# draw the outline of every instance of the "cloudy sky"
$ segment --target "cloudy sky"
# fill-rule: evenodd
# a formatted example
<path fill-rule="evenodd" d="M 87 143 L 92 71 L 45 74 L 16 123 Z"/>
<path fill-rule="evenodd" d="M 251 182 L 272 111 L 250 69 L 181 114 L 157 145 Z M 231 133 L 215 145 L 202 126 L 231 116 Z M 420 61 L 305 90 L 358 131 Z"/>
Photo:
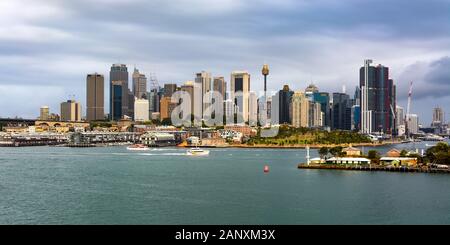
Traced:
<path fill-rule="evenodd" d="M 65 0 L 0 0 L 0 117 L 20 116 L 30 118 L 38 116 L 40 105 L 49 105 L 52 112 L 59 112 L 59 102 L 72 98 L 79 100 L 85 105 L 85 78 L 87 73 L 96 72 L 104 74 L 107 82 L 110 64 L 120 62 L 127 64 L 131 71 L 134 65 L 146 74 L 155 73 L 161 84 L 168 82 L 181 83 L 194 78 L 195 72 L 205 70 L 211 72 L 213 76 L 225 76 L 228 81 L 232 70 L 247 70 L 252 74 L 251 89 L 258 90 L 262 88 L 261 66 L 266 61 L 270 66 L 269 89 L 278 90 L 284 84 L 289 84 L 292 89 L 304 89 L 312 80 L 321 90 L 329 92 L 341 91 L 344 84 L 350 94 L 358 84 L 359 68 L 367 57 L 390 68 L 391 76 L 398 86 L 399 104 L 405 106 L 409 81 L 414 81 L 413 112 L 418 113 L 425 125 L 430 122 L 432 107 L 439 105 L 446 109 L 446 116 L 450 117 L 450 0 L 276 0 Z"/>

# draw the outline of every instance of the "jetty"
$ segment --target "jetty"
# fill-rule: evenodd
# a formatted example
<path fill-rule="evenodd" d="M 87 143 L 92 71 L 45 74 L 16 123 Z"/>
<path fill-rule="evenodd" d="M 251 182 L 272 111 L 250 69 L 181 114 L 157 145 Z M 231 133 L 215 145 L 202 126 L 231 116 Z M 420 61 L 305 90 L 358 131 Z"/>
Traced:
<path fill-rule="evenodd" d="M 400 166 L 396 167 L 392 166 L 367 165 L 346 165 L 324 164 L 310 164 L 310 165 L 303 163 L 298 164 L 298 169 L 309 169 L 330 170 L 353 171 L 372 171 L 394 172 L 413 173 L 411 172 L 420 173 L 435 173 L 450 174 L 450 169 L 432 168 L 424 166 L 425 167 L 416 167 Z"/>

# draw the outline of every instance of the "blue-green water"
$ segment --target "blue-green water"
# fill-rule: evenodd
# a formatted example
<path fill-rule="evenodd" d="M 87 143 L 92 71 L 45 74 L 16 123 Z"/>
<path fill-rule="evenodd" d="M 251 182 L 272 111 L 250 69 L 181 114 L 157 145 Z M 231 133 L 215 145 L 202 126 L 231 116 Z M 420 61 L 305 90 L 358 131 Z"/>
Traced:
<path fill-rule="evenodd" d="M 34 147 L 30 148 L 0 148 L 0 224 L 450 224 L 450 176 L 435 174 L 335 171 L 319 170 L 298 170 L 297 163 L 305 161 L 305 150 L 229 149 L 211 149 L 210 156 L 200 157 L 185 156 L 185 149 L 169 148 L 154 149 L 147 152 L 128 152 L 125 147 L 93 148 Z M 264 165 L 270 165 L 270 173 L 263 174 Z"/>

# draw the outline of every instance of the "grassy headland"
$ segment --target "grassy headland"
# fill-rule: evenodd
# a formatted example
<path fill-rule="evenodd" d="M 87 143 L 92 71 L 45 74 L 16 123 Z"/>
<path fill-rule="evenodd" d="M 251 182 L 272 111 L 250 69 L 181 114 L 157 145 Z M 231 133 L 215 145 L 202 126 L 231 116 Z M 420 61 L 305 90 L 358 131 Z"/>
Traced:
<path fill-rule="evenodd" d="M 295 128 L 285 125 L 279 127 L 279 133 L 274 137 L 269 138 L 260 136 L 260 131 L 258 131 L 257 135 L 249 139 L 244 147 L 277 147 L 281 148 L 286 147 L 303 147 L 307 145 L 313 147 L 332 146 L 353 144 L 354 146 L 361 145 L 373 145 L 373 142 L 366 136 L 356 132 L 346 131 L 332 131 L 330 132 L 316 129 L 302 128 Z"/>

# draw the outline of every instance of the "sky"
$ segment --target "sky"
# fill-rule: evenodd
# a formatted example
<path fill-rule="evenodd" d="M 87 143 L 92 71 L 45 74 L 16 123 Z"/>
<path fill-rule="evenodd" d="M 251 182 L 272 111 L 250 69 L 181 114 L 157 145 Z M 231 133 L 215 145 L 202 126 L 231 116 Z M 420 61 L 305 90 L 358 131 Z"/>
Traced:
<path fill-rule="evenodd" d="M 359 70 L 365 59 L 372 59 L 375 64 L 382 64 L 390 68 L 390 75 L 397 85 L 398 103 L 405 108 L 410 80 L 414 82 L 412 107 L 411 112 L 419 114 L 421 124 L 430 124 L 433 106 L 442 106 L 446 112 L 446 118 L 450 120 L 450 0 L 276 0 L 78 0 L 0 0 L 0 117 L 12 117 L 37 118 L 41 105 L 48 105 L 52 113 L 59 113 L 59 104 L 68 99 L 80 100 L 84 109 L 86 98 L 85 86 L 87 73 L 97 72 L 105 75 L 105 89 L 108 85 L 110 65 L 114 63 L 126 63 L 130 72 L 135 66 L 148 77 L 153 72 L 161 85 L 165 83 L 181 83 L 195 78 L 195 73 L 203 70 L 211 72 L 213 76 L 224 76 L 228 82 L 233 70 L 248 70 L 251 75 L 251 89 L 257 91 L 263 89 L 262 64 L 269 63 L 268 90 L 280 90 L 283 84 L 288 84 L 292 90 L 305 89 L 312 81 L 323 92 L 341 92 L 344 86 L 351 95 L 359 82 Z M 105 90 L 106 101 L 109 94 Z"/>

